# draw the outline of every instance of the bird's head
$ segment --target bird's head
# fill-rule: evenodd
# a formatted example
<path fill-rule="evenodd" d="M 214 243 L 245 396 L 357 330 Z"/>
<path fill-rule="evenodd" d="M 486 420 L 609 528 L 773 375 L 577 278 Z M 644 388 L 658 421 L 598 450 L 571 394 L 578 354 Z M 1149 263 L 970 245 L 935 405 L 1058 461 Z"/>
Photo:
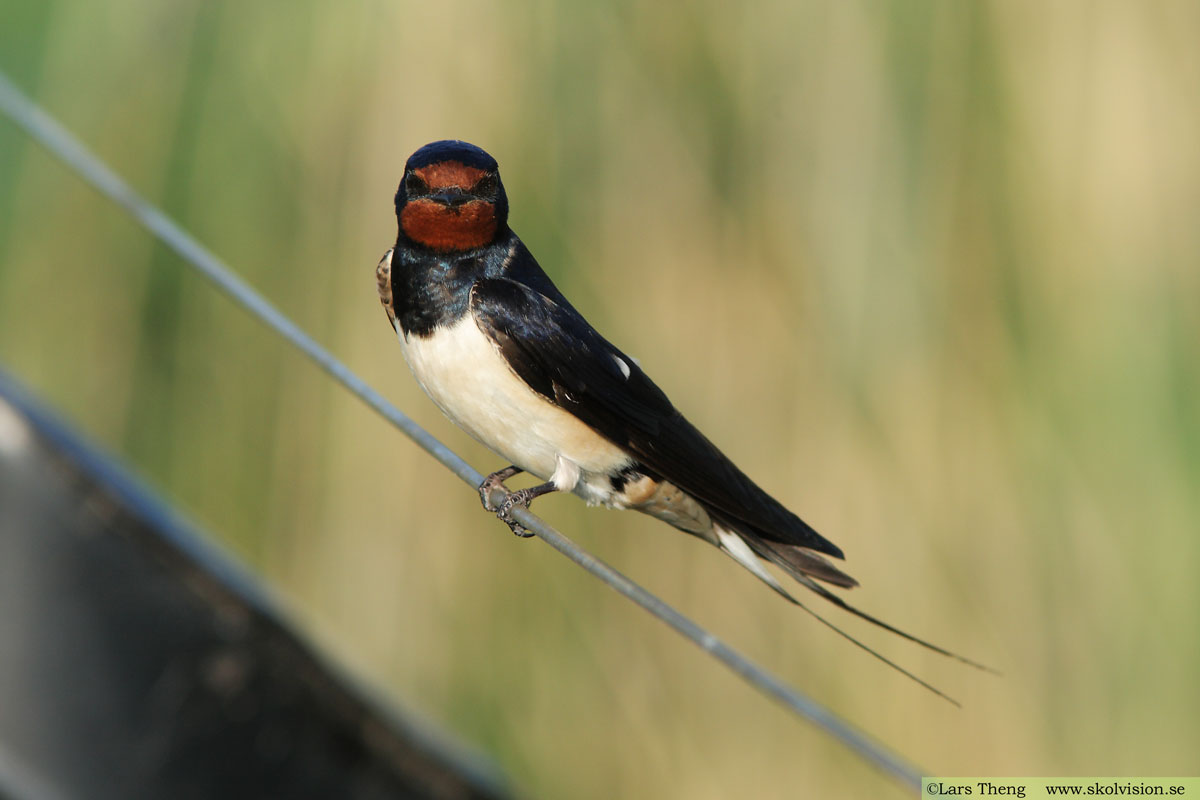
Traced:
<path fill-rule="evenodd" d="M 443 140 L 424 145 L 408 159 L 403 178 L 394 198 L 401 238 L 422 247 L 441 252 L 467 251 L 488 245 L 507 229 L 508 204 L 495 159 L 478 147 L 458 140 Z"/>

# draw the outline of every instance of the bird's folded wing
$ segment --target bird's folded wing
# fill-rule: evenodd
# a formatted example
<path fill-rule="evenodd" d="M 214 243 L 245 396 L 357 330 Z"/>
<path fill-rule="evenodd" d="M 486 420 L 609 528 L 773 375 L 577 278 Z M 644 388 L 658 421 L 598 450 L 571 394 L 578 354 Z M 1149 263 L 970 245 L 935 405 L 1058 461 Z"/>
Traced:
<path fill-rule="evenodd" d="M 574 309 L 507 277 L 477 281 L 471 292 L 471 312 L 483 332 L 495 343 L 507 363 L 533 390 L 584 422 L 605 438 L 628 451 L 656 477 L 668 480 L 685 491 L 730 525 L 775 542 L 806 547 L 841 559 L 841 551 L 755 484 L 683 416 L 634 361 L 604 339 Z"/>

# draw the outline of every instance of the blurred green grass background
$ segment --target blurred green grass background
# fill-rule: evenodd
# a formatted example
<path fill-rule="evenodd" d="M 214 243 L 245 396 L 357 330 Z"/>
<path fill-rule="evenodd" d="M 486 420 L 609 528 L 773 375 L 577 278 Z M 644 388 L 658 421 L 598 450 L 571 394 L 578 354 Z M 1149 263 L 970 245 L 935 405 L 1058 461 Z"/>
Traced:
<path fill-rule="evenodd" d="M 552 496 L 537 505 L 547 519 L 762 663 L 938 775 L 1194 775 L 1200 773 L 1200 592 L 1195 581 L 1200 545 L 1200 13 L 1197 3 L 692 2 L 292 3 L 6 0 L 0 32 L 0 67 L 147 195 L 382 391 L 486 473 L 501 464 L 439 416 L 411 380 L 374 294 L 373 265 L 395 237 L 391 197 L 408 154 L 429 140 L 456 136 L 498 157 L 512 203 L 512 224 L 575 304 L 649 371 L 690 417 L 761 483 L 845 549 L 858 603 L 903 627 L 1003 669 L 996 680 L 843 620 L 846 626 L 965 702 L 957 711 L 864 655 L 780 600 L 717 552 L 652 521 Z M 517 541 L 478 508 L 476 496 L 181 265 L 121 213 L 6 123 L 0 125 L 0 362 L 124 459 L 279 588 L 310 632 L 356 670 L 501 762 L 519 790 L 535 797 L 896 797 L 901 791 L 538 543 Z"/>

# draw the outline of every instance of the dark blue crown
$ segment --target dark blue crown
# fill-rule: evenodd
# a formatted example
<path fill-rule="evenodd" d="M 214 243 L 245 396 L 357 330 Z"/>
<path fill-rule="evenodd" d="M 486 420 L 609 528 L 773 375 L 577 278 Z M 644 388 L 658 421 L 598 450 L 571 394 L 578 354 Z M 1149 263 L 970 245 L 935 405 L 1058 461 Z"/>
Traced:
<path fill-rule="evenodd" d="M 423 146 L 411 155 L 406 165 L 406 170 L 416 169 L 432 164 L 450 161 L 457 161 L 465 165 L 488 171 L 495 171 L 499 168 L 496 160 L 481 148 L 460 140 L 441 140 Z"/>

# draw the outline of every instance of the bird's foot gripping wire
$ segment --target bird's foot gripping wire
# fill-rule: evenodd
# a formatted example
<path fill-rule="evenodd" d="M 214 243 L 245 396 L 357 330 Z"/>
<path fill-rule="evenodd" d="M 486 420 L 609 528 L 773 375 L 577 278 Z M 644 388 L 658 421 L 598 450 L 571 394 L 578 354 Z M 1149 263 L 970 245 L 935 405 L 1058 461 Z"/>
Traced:
<path fill-rule="evenodd" d="M 511 513 L 514 508 L 528 508 L 532 499 L 557 489 L 552 482 L 511 492 L 503 485 L 503 481 L 521 472 L 520 468 L 511 466 L 488 475 L 478 488 L 482 503 L 485 509 L 494 513 L 502 521 L 509 526 L 510 530 L 519 537 L 528 538 L 535 534 L 515 519 Z M 497 504 L 492 502 L 492 493 L 498 489 L 505 494 L 504 500 Z"/>
<path fill-rule="evenodd" d="M 532 537 L 534 533 L 513 518 L 511 513 L 513 509 L 518 507 L 527 509 L 531 500 L 536 496 L 531 489 L 523 489 L 509 493 L 504 501 L 496 511 L 496 515 L 499 519 L 507 524 L 512 532 L 519 537 L 524 538 Z"/>
<path fill-rule="evenodd" d="M 478 490 L 483 507 L 487 510 L 493 512 L 498 512 L 500 507 L 493 505 L 491 499 L 491 494 L 498 489 L 506 495 L 510 495 L 503 481 L 523 471 L 513 465 L 504 469 L 494 472 L 487 476 L 479 486 Z"/>

